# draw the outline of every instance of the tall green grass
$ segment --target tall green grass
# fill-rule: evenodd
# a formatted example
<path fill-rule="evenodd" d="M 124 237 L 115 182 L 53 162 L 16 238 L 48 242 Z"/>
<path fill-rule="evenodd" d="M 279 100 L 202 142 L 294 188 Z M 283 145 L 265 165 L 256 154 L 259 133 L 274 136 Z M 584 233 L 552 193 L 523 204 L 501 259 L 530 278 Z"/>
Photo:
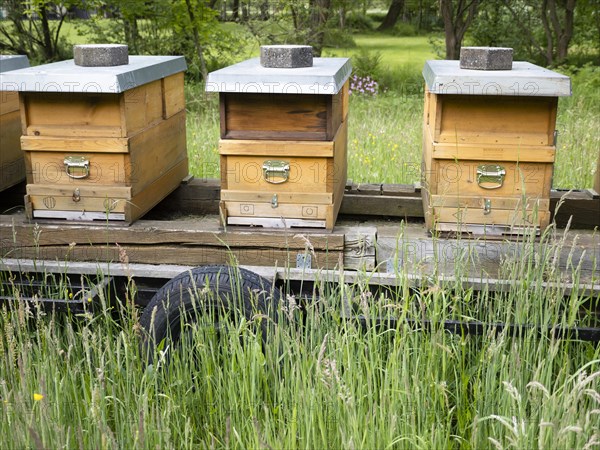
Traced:
<path fill-rule="evenodd" d="M 548 448 L 596 448 L 600 441 L 600 347 L 585 342 L 556 338 L 551 327 L 598 325 L 596 315 L 583 312 L 582 306 L 597 301 L 576 289 L 568 296 L 541 283 L 561 280 L 552 254 L 566 243 L 547 232 L 548 253 L 534 257 L 535 239 L 523 240 L 523 257 L 507 260 L 505 276 L 514 285 L 504 292 L 476 292 L 453 281 L 439 282 L 419 291 L 408 290 L 406 267 L 396 269 L 400 285 L 372 294 L 362 282 L 337 285 L 317 281 L 313 297 L 301 299 L 288 294 L 279 306 L 280 319 L 264 343 L 254 324 L 265 317 L 257 314 L 250 320 L 222 321 L 218 331 L 206 323 L 192 329 L 192 337 L 166 360 L 164 346 L 157 348 L 153 366 L 145 366 L 138 345 L 142 333 L 131 299 L 109 299 L 106 293 L 97 304 L 95 314 L 86 313 L 77 317 L 43 312 L 18 302 L 0 310 L 0 414 L 0 448 L 407 448 Z M 453 335 L 443 331 L 442 322 L 453 319 L 541 325 L 541 332 L 531 329 L 496 334 L 491 327 L 483 336 Z M 392 328 L 376 327 L 376 318 L 397 318 Z M 472 255 L 465 254 L 454 261 L 459 275 Z M 348 307 L 364 322 L 343 318 Z M 576 280 L 580 269 L 573 266 L 570 276 Z M 405 251 L 401 232 L 397 248 Z"/>

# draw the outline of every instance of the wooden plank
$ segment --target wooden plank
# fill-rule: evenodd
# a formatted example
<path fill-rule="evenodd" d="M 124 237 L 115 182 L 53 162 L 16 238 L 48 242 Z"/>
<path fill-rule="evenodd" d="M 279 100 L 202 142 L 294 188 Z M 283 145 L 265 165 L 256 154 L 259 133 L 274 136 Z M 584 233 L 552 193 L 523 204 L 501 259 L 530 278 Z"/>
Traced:
<path fill-rule="evenodd" d="M 481 208 L 465 208 L 435 207 L 433 211 L 435 221 L 439 222 L 463 224 L 509 225 L 526 226 L 539 226 L 548 222 L 550 214 L 549 211 L 530 211 L 492 209 L 488 214 Z"/>
<path fill-rule="evenodd" d="M 536 209 L 539 211 L 549 211 L 550 199 L 544 199 L 526 198 L 525 201 L 521 198 L 504 198 L 500 197 L 491 199 L 491 206 L 493 210 L 497 209 L 514 211 L 517 210 L 525 209 L 530 211 Z M 459 197 L 454 197 L 438 195 L 431 195 L 431 207 L 439 207 L 466 208 L 483 210 L 485 195 L 468 197 L 463 196 Z"/>
<path fill-rule="evenodd" d="M 183 179 L 188 176 L 188 159 L 185 158 L 164 172 L 143 188 L 138 190 L 136 194 L 132 188 L 132 200 L 126 204 L 125 212 L 126 216 L 125 220 L 130 224 L 142 216 L 174 190 L 178 187 Z"/>
<path fill-rule="evenodd" d="M 331 96 L 327 96 L 327 140 L 332 140 L 338 132 L 338 130 L 344 121 L 343 100 L 343 88 L 335 95 Z"/>
<path fill-rule="evenodd" d="M 130 161 L 127 168 L 129 184 L 133 186 L 133 195 L 140 193 L 174 167 L 180 165 L 183 160 L 187 161 L 186 132 L 186 126 L 185 111 L 181 111 L 170 118 L 150 126 L 143 131 L 131 137 L 129 141 L 130 155 Z M 174 189 L 174 187 L 161 195 L 159 200 L 163 198 Z M 177 185 L 187 175 L 187 171 L 182 177 L 178 175 Z"/>
<path fill-rule="evenodd" d="M 19 111 L 14 111 L 0 116 L 0 163 L 8 163 L 23 157 L 19 140 L 21 131 L 20 119 L 20 115 Z"/>
<path fill-rule="evenodd" d="M 71 247 L 67 246 L 51 246 L 39 248 L 17 248 L 10 254 L 11 258 L 24 259 L 34 259 L 69 261 L 101 261 L 117 263 L 126 256 L 128 262 L 147 264 L 153 263 L 198 266 L 212 264 L 233 264 L 290 267 L 295 267 L 298 252 L 284 249 L 230 248 L 217 247 L 145 246 L 140 247 L 124 245 L 118 247 L 114 245 L 80 246 L 76 245 Z M 343 258 L 343 252 L 327 252 L 315 251 L 312 255 L 313 267 L 317 268 L 332 269 L 337 267 Z"/>
<path fill-rule="evenodd" d="M 53 151 L 76 152 L 91 152 L 114 153 L 127 153 L 129 150 L 128 139 L 124 138 L 103 138 L 97 137 L 93 138 L 30 136 L 25 135 L 21 137 L 21 149 L 29 151 Z"/>
<path fill-rule="evenodd" d="M 6 258 L 0 261 L 0 271 L 43 272 L 50 273 L 94 275 L 101 273 L 106 275 L 148 279 L 157 279 L 168 280 L 181 273 L 192 269 L 195 265 L 163 265 L 132 263 L 75 262 L 49 261 L 51 260 L 35 261 L 31 259 L 18 259 Z M 423 288 L 441 286 L 461 287 L 466 290 L 472 289 L 478 291 L 497 292 L 510 291 L 522 281 L 493 278 L 479 275 L 468 277 L 458 278 L 452 275 L 408 274 L 396 272 L 378 272 L 370 273 L 367 281 L 370 286 L 402 286 L 408 288 Z M 314 282 L 345 283 L 350 284 L 365 283 L 364 274 L 353 270 L 332 270 L 241 265 L 240 266 L 274 282 L 280 280 Z M 568 296 L 572 293 L 589 296 L 600 295 L 600 284 L 589 282 L 568 282 L 543 281 L 539 283 L 541 289 L 550 290 Z"/>
<path fill-rule="evenodd" d="M 341 111 L 342 115 L 342 121 L 344 122 L 347 120 L 349 112 L 349 80 L 347 80 L 342 88 L 342 93 L 341 97 L 342 107 Z"/>
<path fill-rule="evenodd" d="M 381 195 L 382 185 L 378 183 L 361 183 L 356 185 L 356 190 L 357 194 L 362 195 Z"/>
<path fill-rule="evenodd" d="M 19 247 L 33 247 L 56 246 L 74 243 L 78 245 L 91 245 L 117 243 L 137 246 L 150 245 L 216 246 L 254 248 L 283 248 L 293 250 L 303 250 L 308 243 L 317 250 L 344 251 L 344 229 L 336 230 L 332 233 L 320 231 L 303 231 L 301 236 L 294 231 L 273 233 L 273 231 L 228 229 L 226 233 L 219 225 L 217 216 L 211 216 L 173 220 L 140 220 L 129 226 L 124 225 L 108 227 L 102 224 L 76 225 L 64 226 L 60 224 L 41 224 L 43 231 L 36 236 L 34 232 L 34 224 L 28 223 L 23 214 L 19 213 L 10 216 L 0 215 L 0 228 L 2 237 L 10 236 L 10 244 Z"/>
<path fill-rule="evenodd" d="M 239 216 L 229 217 L 227 215 L 227 210 L 223 215 L 223 220 L 228 226 L 261 227 L 272 230 L 281 229 L 286 229 L 286 230 L 294 228 L 306 229 L 313 228 L 326 228 L 326 220 L 318 220 L 281 217 L 279 218 L 257 217 L 243 217 Z"/>
<path fill-rule="evenodd" d="M 121 212 L 116 212 L 107 210 L 106 212 L 98 211 L 92 211 L 84 209 L 80 210 L 62 210 L 54 209 L 50 210 L 36 209 L 32 209 L 31 215 L 34 220 L 45 219 L 49 219 L 53 221 L 60 221 L 65 220 L 70 222 L 74 221 L 81 222 L 87 222 L 98 221 L 102 222 L 115 221 L 125 221 L 125 214 Z"/>
<path fill-rule="evenodd" d="M 22 157 L 11 162 L 3 163 L 0 166 L 0 191 L 2 191 L 3 195 L 6 195 L 6 190 L 22 182 L 25 178 L 26 171 L 24 158 Z M 20 198 L 22 204 L 22 197 L 21 199 Z"/>
<path fill-rule="evenodd" d="M 155 124 L 163 119 L 163 101 L 162 84 L 161 80 L 155 80 L 124 92 L 120 97 L 121 118 L 123 131 L 123 137 L 130 136 Z"/>
<path fill-rule="evenodd" d="M 481 161 L 461 161 L 439 160 L 437 173 L 432 174 L 431 184 L 436 186 L 430 189 L 430 193 L 450 196 L 457 195 L 465 196 L 476 195 L 485 195 L 491 197 L 502 197 L 526 195 L 530 197 L 547 198 L 550 192 L 552 169 L 552 164 L 536 163 L 498 162 L 506 171 L 502 187 L 495 189 L 484 189 L 477 184 L 477 167 L 486 163 Z"/>
<path fill-rule="evenodd" d="M 557 102 L 557 97 L 530 97 L 455 95 L 438 95 L 437 101 L 441 104 L 441 115 L 440 130 L 434 134 L 434 141 L 442 143 L 503 144 L 514 145 L 539 145 L 548 146 L 553 145 L 554 124 Z"/>
<path fill-rule="evenodd" d="M 54 211 L 60 211 L 57 215 L 51 216 L 45 215 L 44 217 L 51 217 L 60 218 L 64 217 L 63 211 L 78 211 L 99 212 L 103 214 L 112 213 L 124 213 L 126 204 L 130 200 L 126 198 L 110 197 L 105 196 L 93 197 L 80 196 L 78 201 L 73 201 L 73 193 L 69 196 L 56 196 L 51 190 L 44 195 L 28 195 L 34 210 L 34 212 L 39 210 L 51 212 Z M 42 217 L 38 215 L 33 217 Z"/>
<path fill-rule="evenodd" d="M 27 181 L 31 184 L 62 185 L 76 187 L 90 185 L 126 186 L 131 184 L 131 167 L 126 154 L 112 153 L 93 153 L 80 151 L 76 153 L 52 152 L 28 152 L 28 159 L 27 170 L 32 177 Z M 68 177 L 64 163 L 65 156 L 80 156 L 86 158 L 89 162 L 89 174 L 86 178 L 76 179 Z M 84 176 L 78 172 L 77 176 Z"/>
<path fill-rule="evenodd" d="M 25 93 L 19 93 L 19 107 L 21 127 L 21 134 L 26 136 L 29 121 L 28 116 L 26 105 L 26 100 Z"/>
<path fill-rule="evenodd" d="M 19 99 L 17 91 L 0 91 L 0 116 L 19 110 Z"/>
<path fill-rule="evenodd" d="M 244 217 L 261 218 L 294 219 L 292 218 L 313 220 L 326 219 L 327 207 L 332 205 L 312 204 L 301 204 L 297 203 L 291 204 L 280 204 L 277 208 L 273 208 L 270 202 L 266 203 L 255 202 L 247 202 L 225 201 L 228 217 Z"/>
<path fill-rule="evenodd" d="M 354 194 L 352 195 L 345 195 L 341 205 L 340 214 L 355 216 L 384 216 L 408 218 L 411 217 L 423 217 L 423 207 L 421 195 L 413 197 L 397 197 L 378 195 L 360 195 Z"/>
<path fill-rule="evenodd" d="M 420 188 L 418 188 L 414 185 L 400 184 L 382 184 L 381 189 L 381 194 L 386 196 L 411 197 L 415 196 L 420 196 Z"/>
<path fill-rule="evenodd" d="M 319 95 L 279 94 L 228 93 L 224 94 L 226 133 L 223 137 L 239 139 L 271 139 L 326 140 L 328 123 L 327 108 L 327 102 L 328 96 Z"/>
<path fill-rule="evenodd" d="M 540 272 L 546 270 L 551 273 L 556 269 L 554 282 L 560 277 L 566 287 L 570 281 L 576 281 L 582 286 L 586 284 L 596 284 L 596 290 L 600 291 L 597 262 L 600 258 L 600 236 L 592 231 L 572 231 L 545 237 L 543 244 L 539 241 L 503 239 L 491 240 L 487 238 L 465 239 L 430 237 L 421 224 L 404 223 L 400 225 L 373 220 L 372 225 L 377 227 L 377 250 L 379 267 L 390 275 L 398 274 L 398 281 L 412 277 L 424 279 L 428 276 L 437 279 L 457 279 L 453 276 L 458 272 L 462 274 L 461 280 L 478 279 L 482 282 L 473 286 L 477 289 L 488 287 L 494 289 L 494 285 L 502 284 L 508 287 L 513 283 L 519 283 L 523 265 L 528 259 L 543 261 L 548 252 L 552 252 L 553 257 L 546 267 L 537 267 Z M 579 267 L 578 279 L 574 279 L 572 267 Z"/>
<path fill-rule="evenodd" d="M 329 158 L 327 161 L 326 186 L 326 191 L 329 192 L 334 193 L 334 200 L 337 198 L 335 194 L 340 195 L 343 193 L 347 178 L 347 147 L 348 123 L 344 122 L 337 130 L 334 140 L 334 151 L 333 158 Z"/>
<path fill-rule="evenodd" d="M 433 148 L 432 157 L 439 159 L 464 160 L 470 160 L 491 161 L 500 163 L 504 161 L 535 162 L 553 163 L 555 156 L 555 146 L 514 146 L 486 144 L 477 145 L 469 144 L 438 144 L 434 143 Z"/>
<path fill-rule="evenodd" d="M 163 113 L 163 119 L 167 119 L 185 109 L 184 77 L 184 72 L 180 72 L 162 79 L 162 91 Z"/>
<path fill-rule="evenodd" d="M 87 94 L 71 93 L 67 96 L 63 93 L 42 93 L 37 92 L 21 94 L 26 112 L 26 134 L 36 136 L 70 136 L 89 137 L 93 136 L 102 137 L 121 137 L 121 116 L 119 106 L 120 96 L 116 94 Z"/>
<path fill-rule="evenodd" d="M 318 141 L 322 141 L 326 139 L 328 135 L 324 132 L 302 131 L 277 131 L 277 132 L 257 130 L 247 130 L 243 131 L 237 130 L 228 130 L 226 134 L 222 136 L 222 138 L 239 140 L 243 139 L 254 140 L 287 140 L 292 141 L 297 140 Z"/>
<path fill-rule="evenodd" d="M 21 131 L 20 116 L 20 112 L 17 110 L 0 115 L 0 191 L 5 189 L 18 183 L 25 178 L 25 171 L 24 156 L 21 150 L 19 140 Z"/>
<path fill-rule="evenodd" d="M 227 131 L 227 100 L 228 96 L 225 93 L 221 92 L 219 94 L 219 100 L 220 132 L 220 137 L 225 138 Z"/>
<path fill-rule="evenodd" d="M 344 252 L 343 267 L 348 270 L 366 270 L 368 271 L 375 270 L 376 256 L 377 228 L 370 226 L 357 226 L 341 225 L 334 230 L 338 233 L 343 233 L 344 237 Z"/>
<path fill-rule="evenodd" d="M 325 205 L 333 203 L 333 193 L 316 193 L 292 192 L 290 193 L 277 193 L 277 200 L 279 204 L 293 204 L 308 203 L 323 204 Z M 221 190 L 220 196 L 222 201 L 255 202 L 271 202 L 273 197 L 273 193 L 267 193 L 259 191 Z"/>
<path fill-rule="evenodd" d="M 600 198 L 594 195 L 588 190 L 582 191 L 551 191 L 550 210 L 553 216 L 552 218 L 560 228 L 568 226 L 574 229 L 589 229 L 600 228 Z"/>
<path fill-rule="evenodd" d="M 119 186 L 105 186 L 92 184 L 90 185 L 86 185 L 76 186 L 82 196 L 89 197 L 117 197 L 131 199 L 131 187 Z M 51 193 L 57 196 L 62 196 L 71 197 L 75 188 L 74 186 L 70 186 L 50 184 L 28 184 L 26 188 L 26 192 L 31 195 L 39 195 L 37 196 L 47 195 Z"/>
<path fill-rule="evenodd" d="M 286 156 L 321 157 L 333 157 L 334 149 L 334 141 L 292 141 L 270 140 L 249 140 L 245 139 L 241 140 L 225 139 L 219 140 L 219 153 L 222 155 L 244 155 L 267 156 L 274 158 Z"/>
<path fill-rule="evenodd" d="M 226 157 L 226 166 L 222 176 L 226 177 L 225 186 L 231 190 L 263 191 L 272 193 L 307 192 L 315 193 L 320 192 L 327 192 L 328 158 L 311 158 L 297 157 L 271 158 L 263 156 L 246 156 L 230 155 Z M 290 167 L 288 180 L 280 184 L 269 183 L 264 178 L 262 170 L 264 161 L 278 159 L 288 162 Z"/>
<path fill-rule="evenodd" d="M 91 137 L 114 138 L 118 138 L 122 136 L 121 126 L 116 126 L 72 127 L 68 125 L 37 125 L 33 126 L 27 126 L 24 133 L 25 135 L 36 136 L 76 137 Z"/>

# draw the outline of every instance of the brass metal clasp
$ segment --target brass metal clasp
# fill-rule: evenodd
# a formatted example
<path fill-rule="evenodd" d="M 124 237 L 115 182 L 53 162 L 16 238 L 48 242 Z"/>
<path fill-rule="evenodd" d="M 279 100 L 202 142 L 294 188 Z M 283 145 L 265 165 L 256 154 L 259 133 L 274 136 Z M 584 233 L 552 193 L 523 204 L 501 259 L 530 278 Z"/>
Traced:
<path fill-rule="evenodd" d="M 506 171 L 502 165 L 493 165 L 481 165 L 477 166 L 477 183 L 481 188 L 486 189 L 497 189 L 503 186 L 504 179 L 506 174 Z"/>
<path fill-rule="evenodd" d="M 71 178 L 76 179 L 82 179 L 88 177 L 90 172 L 89 164 L 89 160 L 82 156 L 66 156 L 63 162 L 65 166 L 65 171 L 67 175 Z"/>
<path fill-rule="evenodd" d="M 267 160 L 263 162 L 262 171 L 263 169 L 263 177 L 266 182 L 273 184 L 280 184 L 286 182 L 289 178 L 290 166 L 289 162 L 281 160 Z"/>

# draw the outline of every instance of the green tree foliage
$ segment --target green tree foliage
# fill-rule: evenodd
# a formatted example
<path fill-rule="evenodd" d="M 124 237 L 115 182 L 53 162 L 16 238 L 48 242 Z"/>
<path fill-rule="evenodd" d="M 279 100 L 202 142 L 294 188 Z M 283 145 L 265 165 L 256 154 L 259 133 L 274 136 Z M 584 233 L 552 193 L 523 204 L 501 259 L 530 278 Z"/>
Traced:
<path fill-rule="evenodd" d="M 479 14 L 469 30 L 469 41 L 476 45 L 513 47 L 516 59 L 527 60 L 547 66 L 554 66 L 567 63 L 580 65 L 586 62 L 600 63 L 600 1 L 596 0 L 574 2 L 575 0 L 488 0 L 482 3 Z"/>
<path fill-rule="evenodd" d="M 52 2 L 44 0 L 3 0 L 2 5 L 7 15 L 6 20 L 0 21 L 0 52 L 6 53 L 25 54 L 34 62 L 48 62 L 64 59 L 70 55 L 71 51 L 61 39 L 62 25 L 72 9 L 83 4 L 81 0 L 70 0 L 59 2 Z"/>
<path fill-rule="evenodd" d="M 229 64 L 239 53 L 244 46 L 244 35 L 227 32 L 218 23 L 219 11 L 210 7 L 210 3 L 204 0 L 97 0 L 93 5 L 100 14 L 96 14 L 93 19 L 81 23 L 80 27 L 97 42 L 114 42 L 127 43 L 130 48 L 130 54 L 176 54 L 185 56 L 189 66 L 188 75 L 203 80 L 209 71 Z M 112 17 L 110 21 L 104 20 L 104 16 Z"/>
<path fill-rule="evenodd" d="M 446 55 L 446 59 L 458 59 L 460 54 L 460 48 L 466 32 L 473 21 L 476 18 L 479 5 L 479 0 L 440 0 L 440 8 L 444 26 Z"/>

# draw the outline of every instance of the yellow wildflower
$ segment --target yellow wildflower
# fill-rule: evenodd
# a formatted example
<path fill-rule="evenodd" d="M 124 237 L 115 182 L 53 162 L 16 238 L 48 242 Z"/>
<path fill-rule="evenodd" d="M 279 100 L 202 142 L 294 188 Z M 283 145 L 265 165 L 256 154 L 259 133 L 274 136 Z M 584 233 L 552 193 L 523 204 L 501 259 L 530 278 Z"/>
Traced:
<path fill-rule="evenodd" d="M 34 393 L 33 396 L 34 401 L 41 401 L 44 397 L 43 395 L 38 393 Z"/>

